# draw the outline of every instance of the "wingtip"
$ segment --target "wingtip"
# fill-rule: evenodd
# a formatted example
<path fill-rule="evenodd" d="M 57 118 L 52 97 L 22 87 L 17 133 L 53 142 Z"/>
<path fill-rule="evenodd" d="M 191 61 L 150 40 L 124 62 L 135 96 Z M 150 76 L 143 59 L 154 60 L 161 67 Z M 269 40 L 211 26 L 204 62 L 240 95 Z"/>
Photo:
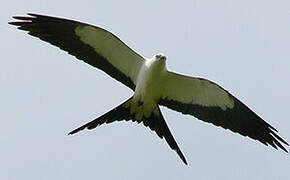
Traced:
<path fill-rule="evenodd" d="M 289 146 L 289 144 L 285 141 L 287 140 L 285 140 L 278 135 L 274 132 L 272 130 L 271 134 L 273 138 L 273 144 L 275 143 L 278 147 L 287 153 L 288 153 L 287 149 L 280 143 L 282 143 L 287 146 Z M 270 142 L 270 146 L 271 144 L 274 148 L 276 146 L 273 146 Z"/>
<path fill-rule="evenodd" d="M 68 133 L 68 135 L 72 135 L 75 134 L 81 130 L 78 129 L 76 129 Z"/>
<path fill-rule="evenodd" d="M 14 23 L 16 22 L 8 22 L 9 25 L 16 25 Z"/>
<path fill-rule="evenodd" d="M 289 153 L 287 149 L 283 146 L 281 145 L 282 146 L 278 145 L 284 152 Z"/>
<path fill-rule="evenodd" d="M 27 15 L 35 18 L 38 17 L 45 17 L 45 15 L 43 15 L 36 13 L 27 13 Z"/>
<path fill-rule="evenodd" d="M 31 20 L 32 18 L 33 17 L 25 16 L 12 16 L 13 19 L 20 20 Z"/>
<path fill-rule="evenodd" d="M 27 13 L 27 15 L 32 16 L 37 16 L 39 14 L 33 13 Z"/>
<path fill-rule="evenodd" d="M 12 16 L 12 18 L 18 20 L 22 20 L 27 21 L 32 20 L 38 17 L 47 17 L 45 15 L 41 15 L 36 13 L 27 13 L 27 16 L 23 15 L 25 16 L 21 16 L 15 15 L 17 16 Z"/>

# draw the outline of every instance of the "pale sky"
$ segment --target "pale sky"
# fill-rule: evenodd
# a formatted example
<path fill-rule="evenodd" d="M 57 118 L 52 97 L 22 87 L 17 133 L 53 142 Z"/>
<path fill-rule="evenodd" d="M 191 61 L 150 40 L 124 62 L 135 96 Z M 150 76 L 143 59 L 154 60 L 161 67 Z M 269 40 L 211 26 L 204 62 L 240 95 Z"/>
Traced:
<path fill-rule="evenodd" d="M 189 165 L 185 166 L 174 151 L 170 149 L 166 142 L 149 129 L 132 122 L 119 122 L 101 126 L 91 131 L 86 130 L 74 136 L 66 135 L 73 129 L 107 112 L 131 96 L 133 92 L 101 71 L 89 66 L 64 52 L 7 24 L 13 15 L 24 15 L 29 12 L 51 15 L 73 19 L 99 26 L 111 31 L 132 48 L 145 57 L 150 57 L 159 52 L 164 53 L 167 57 L 167 65 L 170 70 L 188 75 L 206 78 L 218 83 L 246 104 L 265 120 L 278 129 L 279 133 L 286 141 L 290 142 L 289 102 L 290 98 L 290 1 L 253 1 L 247 0 L 236 2 L 226 0 L 164 1 L 86 1 L 27 0 L 25 1 L 7 1 L 0 6 L 1 53 L 0 76 L 1 89 L 0 98 L 0 179 L 11 180 L 25 179 L 36 180 L 122 179 L 127 180 L 170 179 L 217 179 L 230 180 L 259 179 L 268 180 L 289 178 L 290 161 L 289 154 L 273 149 L 253 140 L 201 121 L 193 117 L 162 108 L 163 114 L 179 146 L 186 157 Z"/>

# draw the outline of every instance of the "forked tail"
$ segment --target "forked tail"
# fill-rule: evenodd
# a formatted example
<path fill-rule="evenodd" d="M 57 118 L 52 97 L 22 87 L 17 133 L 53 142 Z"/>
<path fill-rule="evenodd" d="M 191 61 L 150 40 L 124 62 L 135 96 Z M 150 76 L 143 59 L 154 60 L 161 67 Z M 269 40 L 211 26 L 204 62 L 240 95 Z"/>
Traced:
<path fill-rule="evenodd" d="M 156 133 L 160 138 L 164 137 L 170 147 L 177 152 L 177 153 L 184 163 L 187 164 L 186 160 L 170 131 L 164 119 L 158 106 L 157 104 L 155 108 L 154 107 L 154 112 L 151 112 L 149 117 L 142 116 L 140 121 L 138 116 L 138 124 L 142 121 L 144 125 L 148 127 L 152 130 L 156 132 Z M 133 99 L 131 98 L 126 101 L 120 105 L 105 114 L 86 124 L 70 132 L 69 135 L 74 134 L 86 128 L 89 129 L 93 129 L 102 124 L 107 123 L 111 123 L 115 121 L 120 121 L 124 120 L 129 121 L 129 120 L 136 121 L 136 115 L 135 113 L 131 113 L 130 108 L 130 101 Z M 139 105 L 142 106 L 142 104 Z"/>

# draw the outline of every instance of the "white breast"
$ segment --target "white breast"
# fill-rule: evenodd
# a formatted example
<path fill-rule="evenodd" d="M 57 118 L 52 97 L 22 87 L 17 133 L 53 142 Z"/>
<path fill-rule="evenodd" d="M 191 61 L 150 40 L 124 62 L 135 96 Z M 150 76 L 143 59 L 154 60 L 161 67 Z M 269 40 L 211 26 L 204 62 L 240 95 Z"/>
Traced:
<path fill-rule="evenodd" d="M 146 59 L 146 60 L 141 68 L 139 73 L 137 77 L 136 90 L 135 88 L 134 99 L 135 99 L 145 103 L 151 103 L 151 101 L 155 103 L 161 96 L 162 87 L 162 83 L 164 79 L 164 63 L 156 61 L 156 60 L 152 58 L 153 59 Z"/>

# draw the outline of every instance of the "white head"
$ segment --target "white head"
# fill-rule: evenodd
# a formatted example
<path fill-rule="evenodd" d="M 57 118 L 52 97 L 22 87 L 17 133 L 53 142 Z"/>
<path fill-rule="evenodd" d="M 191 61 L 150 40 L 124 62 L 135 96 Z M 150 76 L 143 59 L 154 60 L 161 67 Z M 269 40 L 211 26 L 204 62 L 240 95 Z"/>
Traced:
<path fill-rule="evenodd" d="M 154 58 L 155 60 L 160 61 L 158 60 L 165 61 L 166 61 L 166 56 L 164 55 L 165 54 L 159 53 L 155 55 Z"/>
<path fill-rule="evenodd" d="M 147 62 L 150 62 L 150 66 L 151 66 L 158 69 L 162 69 L 162 70 L 166 69 L 166 56 L 164 54 L 160 53 L 159 53 L 155 55 L 150 59 L 152 60 Z"/>

